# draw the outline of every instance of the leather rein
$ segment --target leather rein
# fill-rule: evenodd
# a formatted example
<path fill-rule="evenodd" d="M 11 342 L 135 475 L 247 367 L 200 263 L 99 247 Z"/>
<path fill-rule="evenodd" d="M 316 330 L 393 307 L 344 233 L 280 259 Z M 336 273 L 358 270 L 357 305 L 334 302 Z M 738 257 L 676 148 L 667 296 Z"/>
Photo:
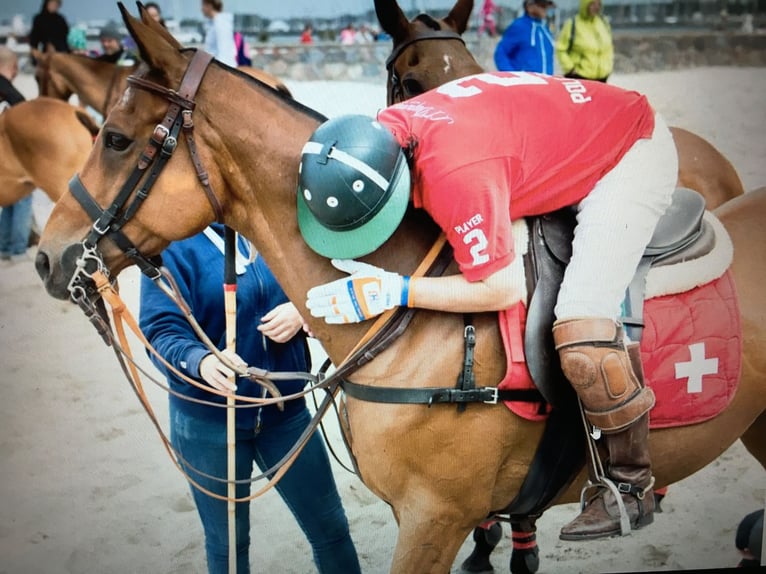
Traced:
<path fill-rule="evenodd" d="M 319 426 L 326 411 L 335 404 L 335 397 L 341 389 L 361 400 L 416 404 L 482 402 L 495 403 L 499 400 L 530 400 L 525 396 L 495 389 L 395 388 L 379 389 L 350 383 L 347 378 L 393 344 L 408 326 L 417 310 L 410 308 L 396 308 L 385 313 L 376 320 L 362 339 L 331 375 L 325 376 L 326 367 L 317 375 L 305 372 L 270 372 L 253 367 L 239 368 L 221 354 L 197 323 L 158 257 L 145 257 L 121 231 L 143 203 L 176 148 L 178 135 L 183 131 L 196 172 L 218 221 L 223 220 L 223 210 L 198 155 L 193 133 L 192 113 L 195 108 L 195 96 L 213 56 L 202 51 L 196 51 L 177 91 L 134 76 L 127 78 L 130 85 L 157 95 L 170 102 L 164 120 L 156 126 L 135 167 L 108 208 L 102 209 L 76 174 L 70 183 L 71 192 L 94 223 L 80 245 L 83 249 L 68 287 L 71 299 L 80 306 L 107 344 L 113 348 L 121 367 L 156 429 L 173 462 L 191 483 L 210 496 L 223 500 L 230 499 L 203 488 L 184 469 L 185 465 L 192 473 L 224 483 L 228 480 L 204 474 L 192 468 L 173 447 L 163 430 L 143 390 L 139 371 L 162 389 L 183 399 L 218 407 L 226 405 L 185 396 L 154 378 L 135 362 L 125 335 L 124 322 L 147 349 L 171 372 L 183 381 L 221 396 L 229 396 L 181 373 L 155 350 L 143 334 L 113 285 L 98 249 L 100 240 L 108 236 L 152 280 L 178 305 L 197 334 L 210 351 L 238 375 L 261 384 L 273 397 L 263 398 L 233 395 L 238 403 L 233 408 L 249 408 L 273 405 L 283 408 L 284 401 L 299 398 L 318 390 L 326 391 L 326 396 L 299 440 L 274 466 L 258 476 L 235 481 L 238 485 L 269 477 L 269 483 L 253 495 L 233 500 L 240 502 L 254 499 L 270 489 L 287 470 Z M 442 234 L 412 275 L 441 275 L 452 260 L 452 252 Z M 273 381 L 302 379 L 312 383 L 306 390 L 282 397 Z M 116 336 L 112 329 L 104 301 L 110 304 Z"/>

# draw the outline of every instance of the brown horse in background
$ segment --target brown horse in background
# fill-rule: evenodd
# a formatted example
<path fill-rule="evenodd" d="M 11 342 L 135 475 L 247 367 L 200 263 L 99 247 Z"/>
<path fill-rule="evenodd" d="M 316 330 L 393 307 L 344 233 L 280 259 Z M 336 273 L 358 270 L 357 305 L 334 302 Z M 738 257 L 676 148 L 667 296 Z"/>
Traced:
<path fill-rule="evenodd" d="M 35 72 L 40 95 L 68 101 L 72 94 L 76 94 L 80 100 L 80 104 L 95 109 L 105 117 L 125 90 L 127 78 L 136 71 L 137 66 L 122 66 L 81 55 L 52 52 L 41 53 L 33 49 L 34 56 L 38 63 Z M 237 69 L 289 96 L 290 92 L 281 80 L 264 71 L 249 67 L 241 67 Z"/>
<path fill-rule="evenodd" d="M 98 129 L 86 113 L 65 102 L 49 98 L 38 98 L 12 106 L 0 115 L 0 207 L 11 205 L 38 188 L 46 192 L 54 203 L 66 192 L 69 180 L 84 164 L 91 151 L 93 139 Z"/>
<path fill-rule="evenodd" d="M 376 12 L 381 26 L 393 39 L 393 54 L 400 50 L 394 61 L 389 63 L 387 101 L 389 105 L 415 96 L 453 80 L 485 71 L 476 60 L 459 37 L 466 30 L 473 7 L 473 0 L 457 0 L 447 17 L 438 20 L 422 13 L 412 21 L 408 20 L 395 0 L 375 0 Z M 729 199 L 744 194 L 744 188 L 734 167 L 717 149 L 700 136 L 678 127 L 671 127 L 679 158 L 678 185 L 695 190 L 704 196 L 708 209 L 713 209 Z M 437 37 L 440 32 L 453 32 L 455 37 Z"/>
<path fill-rule="evenodd" d="M 390 571 L 400 574 L 447 573 L 466 535 L 494 509 L 503 508 L 517 494 L 545 425 L 522 419 L 502 405 L 473 405 L 461 414 L 451 405 L 376 404 L 347 398 L 347 434 L 364 483 L 391 506 L 400 529 Z M 302 147 L 324 118 L 312 110 L 215 62 L 208 67 L 195 97 L 194 128 L 198 157 L 206 169 L 226 224 L 253 241 L 290 299 L 302 308 L 308 288 L 339 278 L 340 273 L 305 245 L 297 225 L 296 189 Z M 658 487 L 680 480 L 710 463 L 740 437 L 766 467 L 766 356 L 763 352 L 766 336 L 766 264 L 761 251 L 766 242 L 766 193 L 750 193 L 726 204 L 719 214 L 735 245 L 733 270 L 740 299 L 745 354 L 739 388 L 728 408 L 716 418 L 693 426 L 652 431 L 650 441 Z M 356 383 L 380 387 L 439 387 L 456 380 L 462 365 L 464 324 L 461 315 L 419 311 L 398 341 L 353 375 Z M 214 219 L 214 211 L 199 181 L 184 138 L 144 203 L 122 230 L 144 255 L 158 254 L 172 241 L 195 235 Z M 102 131 L 80 176 L 100 206 L 108 206 L 138 161 L 140 153 L 170 106 L 161 87 L 154 91 L 130 87 L 107 118 L 108 134 Z M 35 265 L 50 295 L 65 300 L 83 238 L 93 224 L 70 192 L 56 204 L 43 236 Z M 122 9 L 125 21 L 151 71 L 140 76 L 171 90 L 177 89 L 193 55 L 168 39 L 143 9 L 141 22 Z M 411 274 L 431 246 L 439 230 L 417 210 L 409 214 L 392 238 L 366 261 L 397 273 Z M 476 314 L 477 340 L 475 370 L 478 386 L 493 386 L 505 375 L 505 359 L 495 313 Z M 333 326 L 312 317 L 307 323 L 337 365 L 367 332 L 368 324 Z M 105 265 L 114 276 L 132 262 L 108 239 L 98 245 Z"/>

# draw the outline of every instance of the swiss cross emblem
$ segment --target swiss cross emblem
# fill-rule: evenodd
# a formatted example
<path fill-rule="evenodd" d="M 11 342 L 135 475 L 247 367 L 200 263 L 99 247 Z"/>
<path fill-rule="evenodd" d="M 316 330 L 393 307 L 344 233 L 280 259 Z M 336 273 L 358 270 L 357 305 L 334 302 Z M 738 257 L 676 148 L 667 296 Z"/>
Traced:
<path fill-rule="evenodd" d="M 675 375 L 676 379 L 687 378 L 687 393 L 702 393 L 702 382 L 704 375 L 718 374 L 718 358 L 706 358 L 705 353 L 705 342 L 689 345 L 690 361 L 681 362 L 675 363 Z"/>

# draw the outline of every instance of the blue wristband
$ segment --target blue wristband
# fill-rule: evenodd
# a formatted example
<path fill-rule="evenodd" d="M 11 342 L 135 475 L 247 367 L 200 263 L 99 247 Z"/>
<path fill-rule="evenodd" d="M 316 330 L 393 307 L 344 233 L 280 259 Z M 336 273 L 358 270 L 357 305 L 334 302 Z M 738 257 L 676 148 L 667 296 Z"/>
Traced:
<path fill-rule="evenodd" d="M 400 306 L 408 307 L 409 288 L 410 282 L 410 276 L 402 276 L 402 285 Z"/>

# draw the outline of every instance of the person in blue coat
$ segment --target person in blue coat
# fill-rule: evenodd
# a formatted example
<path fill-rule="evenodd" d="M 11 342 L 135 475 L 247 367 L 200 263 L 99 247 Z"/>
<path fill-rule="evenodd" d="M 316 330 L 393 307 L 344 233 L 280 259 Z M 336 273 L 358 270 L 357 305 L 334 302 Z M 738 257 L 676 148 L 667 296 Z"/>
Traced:
<path fill-rule="evenodd" d="M 524 14 L 512 22 L 506 29 L 494 52 L 495 65 L 499 71 L 518 71 L 537 72 L 552 75 L 554 63 L 554 40 L 545 21 L 547 10 L 556 5 L 549 0 L 524 0 Z"/>
<path fill-rule="evenodd" d="M 301 317 L 261 258 L 249 261 L 249 244 L 238 238 L 237 271 L 237 354 L 228 355 L 235 361 L 271 371 L 310 371 L 310 359 Z M 276 487 L 310 543 L 316 568 L 322 574 L 347 574 L 361 571 L 323 441 L 316 433 Z M 192 238 L 173 243 L 163 252 L 163 262 L 178 283 L 179 290 L 204 331 L 219 348 L 224 350 L 226 338 L 223 286 L 223 226 L 214 224 Z M 150 279 L 142 278 L 140 301 L 140 325 L 150 342 L 168 362 L 185 374 L 224 392 L 234 388 L 226 378 L 231 372 L 199 340 L 177 306 Z M 227 484 L 205 477 L 201 473 L 227 479 L 226 409 L 191 402 L 170 394 L 170 439 L 190 477 L 203 487 L 225 497 Z M 249 479 L 255 463 L 263 471 L 277 463 L 297 440 L 311 419 L 304 399 L 287 401 L 282 412 L 276 406 L 236 409 L 236 460 L 237 480 Z M 190 484 L 203 529 L 209 574 L 228 573 L 227 502 L 208 496 Z M 249 573 L 250 520 L 248 503 L 236 503 L 237 573 Z M 167 377 L 170 387 L 183 395 L 225 405 L 226 399 L 181 381 L 152 356 L 155 366 Z M 265 397 L 263 387 L 251 381 L 237 378 L 236 393 L 253 397 Z M 283 395 L 299 392 L 306 384 L 301 379 L 276 384 Z M 236 496 L 241 499 L 250 493 L 250 484 L 237 484 Z"/>

